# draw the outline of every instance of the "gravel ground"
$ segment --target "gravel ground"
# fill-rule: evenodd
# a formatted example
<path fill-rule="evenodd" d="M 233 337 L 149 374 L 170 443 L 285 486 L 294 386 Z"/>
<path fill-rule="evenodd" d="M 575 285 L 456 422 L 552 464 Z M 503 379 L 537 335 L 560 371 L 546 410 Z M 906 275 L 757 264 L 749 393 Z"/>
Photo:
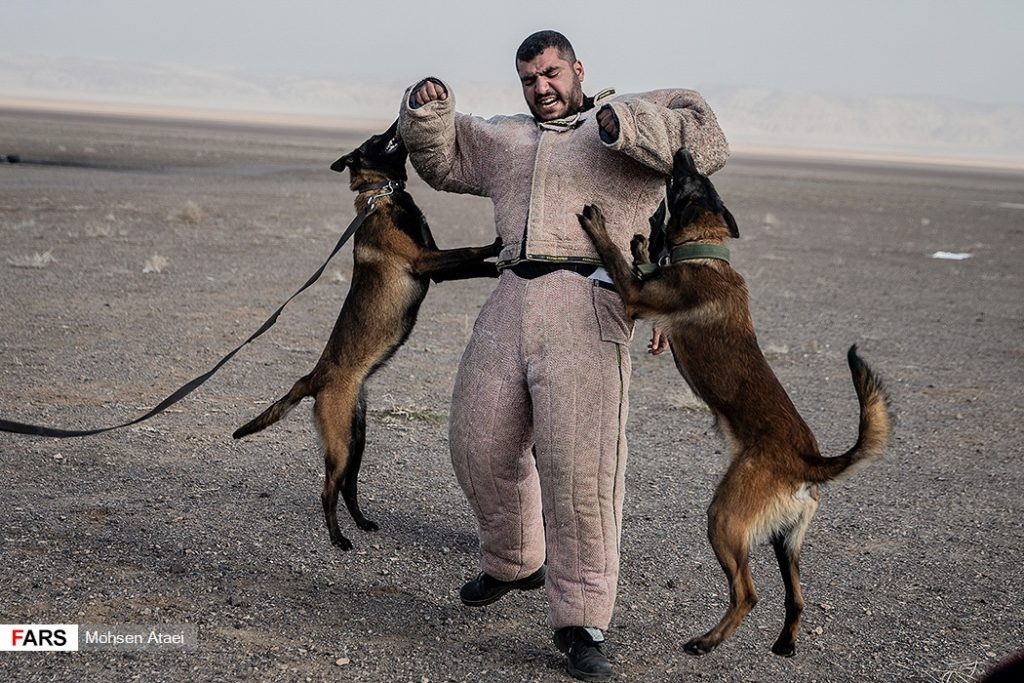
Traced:
<path fill-rule="evenodd" d="M 838 454 L 856 438 L 856 403 L 843 355 L 853 342 L 889 383 L 899 415 L 894 441 L 885 460 L 850 481 L 828 487 L 806 543 L 802 565 L 807 609 L 795 659 L 778 659 L 768 651 L 781 624 L 783 588 L 770 549 L 757 548 L 752 565 L 762 601 L 734 636 L 709 656 L 690 658 L 680 646 L 715 623 L 727 602 L 726 584 L 705 537 L 705 508 L 724 465 L 723 444 L 667 359 L 645 356 L 647 327 L 640 325 L 632 347 L 634 371 L 621 583 L 609 648 L 620 681 L 968 681 L 1024 644 L 1022 406 L 1024 175 L 976 170 L 818 163 L 737 157 L 715 178 L 744 235 L 732 245 L 735 264 L 748 278 L 761 344 L 827 453 Z M 345 554 L 330 545 L 320 512 L 321 458 L 306 404 L 274 428 L 239 443 L 229 435 L 314 364 L 346 292 L 351 259 L 345 250 L 318 285 L 290 305 L 278 324 L 191 397 L 155 420 L 86 439 L 59 440 L 0 434 L 3 515 L 0 622 L 197 625 L 196 649 L 0 655 L 0 678 L 7 680 L 122 680 L 563 681 L 562 661 L 549 642 L 543 592 L 511 595 L 493 606 L 472 611 L 458 604 L 457 588 L 476 571 L 475 525 L 447 461 L 446 419 L 454 369 L 491 281 L 448 283 L 432 288 L 409 342 L 371 383 L 367 454 L 361 481 L 364 509 L 382 530 L 363 534 L 343 515 L 342 526 L 357 548 Z M 352 194 L 327 165 L 364 136 L 345 133 L 0 113 L 0 153 L 59 164 L 0 164 L 0 416 L 73 428 L 115 424 L 140 414 L 242 340 L 317 267 L 353 215 Z M 410 186 L 443 247 L 488 243 L 494 233 L 487 201 L 434 193 L 416 179 Z M 931 258 L 936 251 L 971 253 L 962 261 Z"/>

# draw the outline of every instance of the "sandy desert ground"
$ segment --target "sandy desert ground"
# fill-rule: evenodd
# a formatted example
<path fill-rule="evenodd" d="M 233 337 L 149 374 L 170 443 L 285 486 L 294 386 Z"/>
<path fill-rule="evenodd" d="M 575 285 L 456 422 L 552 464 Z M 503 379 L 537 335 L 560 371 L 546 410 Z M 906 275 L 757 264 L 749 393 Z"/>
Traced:
<path fill-rule="evenodd" d="M 636 333 L 621 585 L 609 648 L 621 681 L 969 681 L 1024 644 L 1024 590 L 1020 581 L 1024 516 L 1023 288 L 1024 174 L 993 170 L 738 156 L 715 179 L 744 236 L 732 245 L 735 266 L 747 276 L 761 345 L 828 454 L 839 454 L 856 438 L 856 403 L 843 356 L 853 342 L 888 382 L 899 416 L 887 458 L 854 479 L 828 487 L 806 544 L 802 564 L 807 610 L 795 659 L 779 659 L 768 651 L 782 620 L 782 586 L 770 549 L 758 549 L 752 562 L 762 601 L 732 639 L 707 657 L 689 657 L 680 646 L 719 619 L 728 593 L 704 534 L 705 508 L 724 465 L 723 443 L 666 358 L 645 356 L 646 325 Z M 306 405 L 276 427 L 238 443 L 229 434 L 314 364 L 347 290 L 350 255 L 344 250 L 319 284 L 289 306 L 277 326 L 171 412 L 138 426 L 90 438 L 61 440 L 1 434 L 0 622 L 99 624 L 186 623 L 199 627 L 195 651 L 0 654 L 0 677 L 6 680 L 122 680 L 563 681 L 562 660 L 550 643 L 543 593 L 516 594 L 476 611 L 459 605 L 457 588 L 476 571 L 475 527 L 448 463 L 446 425 L 449 394 L 459 356 L 491 281 L 448 283 L 432 288 L 409 342 L 371 383 L 368 447 L 361 481 L 364 509 L 382 530 L 366 535 L 341 522 L 357 548 L 345 554 L 329 544 L 318 504 L 322 461 Z M 246 337 L 317 267 L 353 216 L 352 194 L 328 165 L 364 137 L 350 132 L 0 112 L 0 154 L 19 154 L 24 163 L 0 165 L 0 417 L 72 428 L 114 424 L 139 415 Z M 488 243 L 494 234 L 487 200 L 437 194 L 415 179 L 410 187 L 442 247 Z M 971 254 L 964 261 L 931 258 L 939 251 Z"/>

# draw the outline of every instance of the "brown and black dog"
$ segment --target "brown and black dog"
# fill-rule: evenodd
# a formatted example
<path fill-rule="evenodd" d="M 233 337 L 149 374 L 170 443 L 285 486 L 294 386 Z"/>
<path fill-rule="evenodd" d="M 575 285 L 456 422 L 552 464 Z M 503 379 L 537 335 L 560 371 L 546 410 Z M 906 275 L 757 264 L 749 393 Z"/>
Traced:
<path fill-rule="evenodd" d="M 708 536 L 729 583 L 731 604 L 716 627 L 684 645 L 689 654 L 706 654 L 732 633 L 758 601 L 748 562 L 750 545 L 767 540 L 772 543 L 781 571 L 786 593 L 784 626 L 772 649 L 775 654 L 793 656 L 803 603 L 798 567 L 801 544 L 820 497 L 819 486 L 858 469 L 883 455 L 891 430 L 889 400 L 882 383 L 851 346 L 847 355 L 861 411 L 857 444 L 840 457 L 823 458 L 815 438 L 772 371 L 759 348 L 748 307 L 748 295 L 744 280 L 729 264 L 723 241 L 739 235 L 736 223 L 708 178 L 700 174 L 686 149 L 676 153 L 667 198 L 670 216 L 664 235 L 673 260 L 647 279 L 639 279 L 609 237 L 599 208 L 587 205 L 578 219 L 600 253 L 632 318 L 650 318 L 668 335 L 676 366 L 695 393 L 708 404 L 732 450 L 731 461 L 709 508 Z M 649 260 L 646 238 L 638 235 L 632 243 L 634 258 L 643 263 Z"/>
<path fill-rule="evenodd" d="M 396 121 L 387 132 L 371 137 L 358 148 L 337 160 L 330 168 L 340 173 L 348 167 L 357 212 L 364 212 L 371 197 L 376 205 L 354 236 L 354 265 L 349 292 L 323 353 L 311 372 L 298 380 L 289 392 L 257 417 L 234 432 L 234 438 L 242 438 L 277 422 L 305 397 L 315 398 L 314 416 L 325 451 L 325 478 L 321 501 L 332 543 L 346 551 L 353 545 L 339 530 L 336 509 L 339 490 L 356 525 L 366 531 L 377 530 L 376 524 L 363 516 L 357 500 L 357 480 L 365 443 L 365 383 L 372 374 L 387 362 L 409 336 L 432 279 L 436 282 L 477 277 L 497 277 L 496 266 L 484 259 L 499 254 L 500 242 L 483 247 L 438 250 L 426 220 L 405 188 L 407 151 L 398 134 Z"/>

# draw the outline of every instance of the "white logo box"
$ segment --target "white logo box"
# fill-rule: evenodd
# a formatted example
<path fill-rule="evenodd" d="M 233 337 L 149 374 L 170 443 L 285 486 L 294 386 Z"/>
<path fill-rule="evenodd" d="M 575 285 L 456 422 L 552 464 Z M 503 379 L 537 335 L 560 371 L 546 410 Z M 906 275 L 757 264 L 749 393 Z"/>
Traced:
<path fill-rule="evenodd" d="M 0 651 L 8 651 L 12 652 L 77 651 L 79 648 L 77 624 L 2 624 L 0 628 Z"/>

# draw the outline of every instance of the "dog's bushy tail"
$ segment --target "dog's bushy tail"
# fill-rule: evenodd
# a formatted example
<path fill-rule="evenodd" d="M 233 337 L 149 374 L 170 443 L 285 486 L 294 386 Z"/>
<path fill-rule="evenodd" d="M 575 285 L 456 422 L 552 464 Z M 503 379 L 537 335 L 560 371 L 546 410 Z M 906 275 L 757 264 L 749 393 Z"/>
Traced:
<path fill-rule="evenodd" d="M 822 483 L 854 474 L 882 456 L 891 436 L 892 424 L 891 401 L 882 381 L 857 353 L 857 348 L 855 344 L 849 348 L 847 357 L 860 407 L 858 439 L 853 447 L 841 456 L 822 459 L 815 468 L 815 480 Z"/>
<path fill-rule="evenodd" d="M 270 406 L 254 419 L 237 429 L 233 434 L 233 438 L 239 439 L 264 429 L 286 416 L 291 409 L 305 398 L 314 394 L 311 377 L 307 375 L 296 382 L 288 393 Z"/>

